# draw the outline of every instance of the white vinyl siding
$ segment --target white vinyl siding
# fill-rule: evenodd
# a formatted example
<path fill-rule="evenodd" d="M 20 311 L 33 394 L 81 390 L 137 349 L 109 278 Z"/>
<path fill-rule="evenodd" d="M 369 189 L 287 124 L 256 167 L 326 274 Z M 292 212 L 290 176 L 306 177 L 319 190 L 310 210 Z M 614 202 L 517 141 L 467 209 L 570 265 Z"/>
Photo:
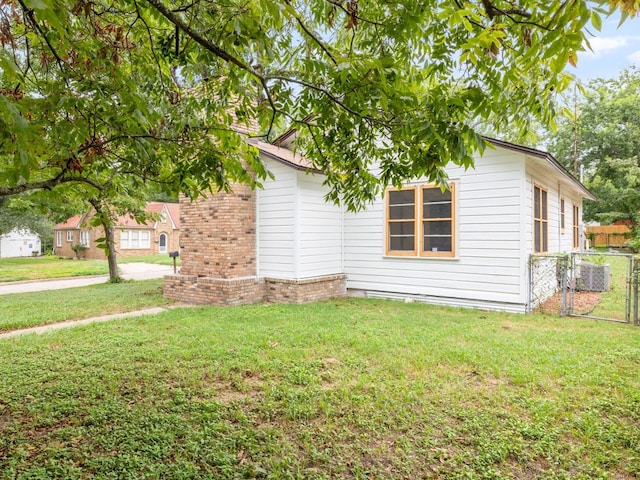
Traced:
<path fill-rule="evenodd" d="M 385 203 L 381 199 L 363 212 L 345 214 L 345 272 L 348 276 L 347 287 L 392 297 L 410 295 L 436 303 L 510 309 L 523 312 L 526 301 L 525 269 L 521 253 L 523 241 L 521 226 L 524 168 L 524 156 L 501 149 L 485 151 L 485 156 L 476 159 L 476 167 L 467 171 L 458 167 L 447 167 L 446 171 L 456 186 L 456 205 L 454 215 L 457 225 L 456 258 L 394 257 L 385 255 Z"/>
<path fill-rule="evenodd" d="M 324 197 L 328 189 L 322 185 L 322 177 L 309 175 L 298 171 L 298 192 L 297 211 L 299 230 L 298 234 L 299 244 L 297 259 L 297 278 L 305 278 L 342 273 L 342 212 L 340 207 L 326 201 Z"/>
<path fill-rule="evenodd" d="M 327 203 L 324 198 L 328 190 L 322 184 L 323 177 L 317 177 L 291 168 L 273 160 L 263 159 L 268 169 L 275 177 L 262 183 L 264 188 L 258 191 L 258 205 L 257 220 L 259 263 L 258 261 L 259 276 L 276 278 L 301 279 L 331 274 L 342 273 L 342 216 L 340 207 Z"/>
<path fill-rule="evenodd" d="M 122 230 L 120 238 L 120 247 L 123 249 L 150 249 L 150 232 L 145 230 Z"/>
<path fill-rule="evenodd" d="M 294 245 L 295 225 L 296 171 L 276 161 L 262 158 L 267 168 L 275 177 L 272 179 L 268 179 L 263 182 L 263 188 L 256 191 L 258 199 L 257 224 L 258 273 L 259 277 L 285 278 L 289 279 L 294 278 L 294 257 L 296 250 Z"/>
<path fill-rule="evenodd" d="M 581 205 L 581 197 L 567 182 L 558 183 L 558 173 L 542 162 L 529 159 L 526 170 L 527 174 L 526 180 L 524 212 L 534 212 L 533 195 L 535 185 L 541 186 L 547 190 L 548 235 L 548 253 L 572 252 L 573 247 L 572 223 L 573 219 L 572 205 Z M 533 253 L 535 248 L 534 241 L 533 220 L 526 222 L 525 247 L 526 252 Z M 561 198 L 565 201 L 565 230 L 561 229 Z"/>

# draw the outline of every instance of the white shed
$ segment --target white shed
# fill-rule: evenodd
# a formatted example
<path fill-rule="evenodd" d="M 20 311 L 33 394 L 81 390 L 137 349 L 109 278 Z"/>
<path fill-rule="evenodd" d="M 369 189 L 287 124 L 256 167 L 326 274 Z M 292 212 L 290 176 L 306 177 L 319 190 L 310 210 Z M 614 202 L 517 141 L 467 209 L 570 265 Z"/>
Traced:
<path fill-rule="evenodd" d="M 10 232 L 0 236 L 0 258 L 27 257 L 41 254 L 41 241 L 38 235 L 28 230 L 20 229 L 15 229 Z"/>

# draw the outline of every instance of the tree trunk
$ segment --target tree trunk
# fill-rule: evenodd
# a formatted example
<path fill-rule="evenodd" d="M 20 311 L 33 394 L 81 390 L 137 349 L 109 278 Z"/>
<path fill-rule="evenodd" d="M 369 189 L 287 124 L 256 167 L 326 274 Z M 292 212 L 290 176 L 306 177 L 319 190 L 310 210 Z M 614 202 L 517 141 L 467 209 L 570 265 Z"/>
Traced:
<path fill-rule="evenodd" d="M 115 246 L 114 235 L 114 228 L 111 226 L 102 224 L 105 231 L 105 235 L 107 247 L 106 253 L 108 261 L 110 281 L 110 283 L 118 283 L 122 281 L 122 279 L 119 275 Z"/>
<path fill-rule="evenodd" d="M 123 280 L 119 275 L 115 246 L 114 235 L 114 229 L 111 223 L 111 218 L 108 209 L 106 212 L 102 204 L 98 199 L 89 199 L 89 201 L 94 208 L 105 233 L 106 245 L 105 253 L 107 257 L 109 270 L 109 283 L 119 283 Z"/>

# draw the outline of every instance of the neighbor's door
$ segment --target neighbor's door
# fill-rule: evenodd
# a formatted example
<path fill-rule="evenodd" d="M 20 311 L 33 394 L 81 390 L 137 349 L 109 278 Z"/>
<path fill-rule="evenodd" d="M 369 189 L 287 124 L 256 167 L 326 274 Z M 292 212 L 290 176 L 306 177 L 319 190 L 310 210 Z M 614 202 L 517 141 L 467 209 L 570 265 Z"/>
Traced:
<path fill-rule="evenodd" d="M 159 253 L 167 253 L 167 235 L 163 233 L 159 235 Z"/>

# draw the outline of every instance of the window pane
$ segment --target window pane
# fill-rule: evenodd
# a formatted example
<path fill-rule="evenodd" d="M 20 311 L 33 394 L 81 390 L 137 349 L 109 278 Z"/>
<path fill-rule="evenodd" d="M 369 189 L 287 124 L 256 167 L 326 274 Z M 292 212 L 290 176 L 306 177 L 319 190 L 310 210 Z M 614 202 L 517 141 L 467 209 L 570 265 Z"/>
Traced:
<path fill-rule="evenodd" d="M 395 237 L 393 235 L 390 239 L 390 250 L 397 251 L 413 251 L 415 243 L 413 236 L 399 236 Z"/>
<path fill-rule="evenodd" d="M 391 236 L 398 235 L 409 235 L 413 236 L 415 234 L 414 229 L 414 222 L 393 222 L 389 224 L 389 231 Z"/>
<path fill-rule="evenodd" d="M 535 222 L 534 220 L 534 252 L 540 252 L 541 250 L 540 233 L 540 221 L 536 220 Z"/>
<path fill-rule="evenodd" d="M 389 249 L 397 251 L 413 251 L 415 244 L 415 230 L 414 232 L 415 225 L 413 221 L 411 222 L 397 222 L 389 223 Z"/>
<path fill-rule="evenodd" d="M 449 190 L 442 191 L 439 187 L 434 188 L 423 188 L 423 200 L 425 204 L 433 202 L 441 202 L 446 201 L 451 202 L 451 191 Z"/>
<path fill-rule="evenodd" d="M 423 218 L 452 218 L 451 199 L 451 191 L 447 190 L 443 192 L 438 188 L 425 188 L 423 191 Z"/>
<path fill-rule="evenodd" d="M 440 235 L 444 235 L 451 236 L 452 232 L 452 226 L 451 221 L 447 220 L 448 221 L 435 221 L 423 222 L 423 234 L 426 236 Z"/>
<path fill-rule="evenodd" d="M 538 187 L 534 187 L 534 218 L 540 218 L 540 212 L 541 214 L 540 205 L 540 190 Z"/>
<path fill-rule="evenodd" d="M 548 250 L 547 240 L 548 234 L 548 225 L 545 221 L 542 224 L 542 252 L 547 252 Z"/>
<path fill-rule="evenodd" d="M 415 199 L 414 190 L 406 190 L 402 191 L 389 191 L 389 219 L 413 219 L 415 216 Z"/>
<path fill-rule="evenodd" d="M 452 252 L 452 237 L 424 237 L 424 250 L 428 252 Z"/>
<path fill-rule="evenodd" d="M 542 207 L 542 219 L 546 220 L 548 218 L 547 209 L 547 192 L 543 190 L 542 193 L 541 197 Z"/>
<path fill-rule="evenodd" d="M 450 202 L 446 203 L 425 203 L 423 209 L 423 214 L 424 218 L 451 218 L 452 214 L 451 203 Z"/>
<path fill-rule="evenodd" d="M 389 210 L 389 219 L 395 220 L 396 219 L 413 219 L 415 216 L 415 205 L 411 204 L 412 205 L 390 205 Z"/>
<path fill-rule="evenodd" d="M 414 204 L 414 191 L 412 188 L 411 190 L 389 191 L 389 205 L 406 204 Z"/>

